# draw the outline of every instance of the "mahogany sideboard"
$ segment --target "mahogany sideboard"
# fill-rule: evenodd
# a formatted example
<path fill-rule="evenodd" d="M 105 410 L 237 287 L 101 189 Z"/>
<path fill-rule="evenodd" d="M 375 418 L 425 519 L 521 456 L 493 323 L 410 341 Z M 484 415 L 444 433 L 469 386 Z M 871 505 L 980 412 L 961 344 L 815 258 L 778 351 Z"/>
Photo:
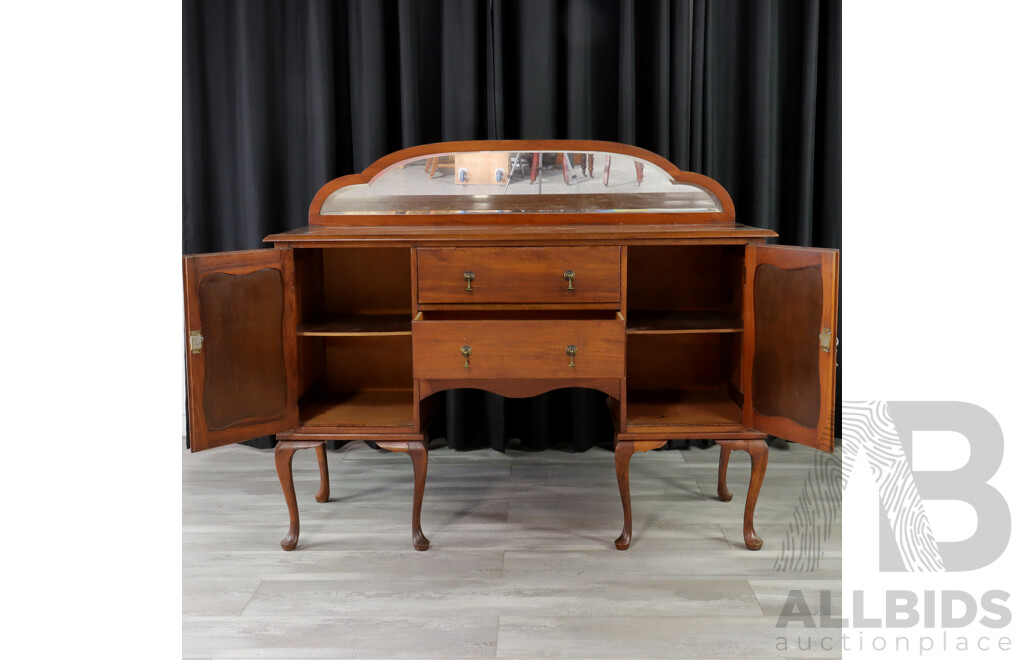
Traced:
<path fill-rule="evenodd" d="M 725 478 L 731 451 L 747 451 L 753 463 L 742 524 L 747 548 L 761 548 L 752 520 L 767 463 L 767 434 L 832 452 L 838 261 L 836 250 L 767 245 L 776 232 L 737 224 L 733 202 L 722 186 L 709 177 L 680 170 L 652 152 L 612 142 L 549 140 L 452 142 L 413 147 L 387 155 L 362 172 L 327 182 L 311 201 L 308 227 L 266 237 L 273 249 L 184 256 L 189 432 L 192 452 L 276 433 L 275 463 L 291 518 L 283 549 L 296 547 L 300 523 L 290 464 L 297 449 L 316 448 L 322 479 L 316 499 L 325 503 L 330 492 L 324 442 L 334 440 L 369 441 L 412 458 L 414 478 L 412 533 L 416 550 L 430 546 L 419 523 L 427 470 L 426 429 L 439 392 L 453 388 L 478 388 L 509 397 L 528 397 L 559 388 L 588 387 L 606 394 L 615 436 L 614 462 L 625 519 L 615 546 L 624 551 L 631 543 L 629 458 L 675 439 L 712 439 L 720 445 L 718 496 L 728 502 Z"/>

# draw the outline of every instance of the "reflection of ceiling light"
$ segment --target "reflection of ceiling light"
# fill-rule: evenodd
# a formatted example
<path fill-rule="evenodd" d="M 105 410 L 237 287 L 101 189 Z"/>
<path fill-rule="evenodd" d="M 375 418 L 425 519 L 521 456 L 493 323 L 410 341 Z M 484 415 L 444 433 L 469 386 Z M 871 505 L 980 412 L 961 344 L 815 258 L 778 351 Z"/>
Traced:
<path fill-rule="evenodd" d="M 490 196 L 483 194 L 479 194 L 477 195 L 473 195 L 474 198 L 483 199 L 484 199 Z"/>

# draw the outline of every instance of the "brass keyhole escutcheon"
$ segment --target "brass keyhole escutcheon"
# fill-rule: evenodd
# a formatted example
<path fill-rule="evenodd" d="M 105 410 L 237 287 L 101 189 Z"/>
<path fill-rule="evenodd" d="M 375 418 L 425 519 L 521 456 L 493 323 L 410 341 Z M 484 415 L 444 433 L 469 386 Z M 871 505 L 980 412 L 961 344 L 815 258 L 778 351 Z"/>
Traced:
<path fill-rule="evenodd" d="M 573 281 L 576 276 L 575 272 L 572 270 L 568 270 L 563 273 L 563 278 L 568 281 L 568 291 L 574 291 Z"/>
<path fill-rule="evenodd" d="M 475 273 L 472 271 L 466 271 L 463 276 L 466 282 L 466 291 L 472 291 L 472 283 L 475 279 Z"/>
<path fill-rule="evenodd" d="M 470 366 L 469 362 L 469 358 L 472 353 L 472 349 L 469 345 L 465 345 L 460 348 L 460 353 L 464 358 L 464 368 L 468 369 Z"/>
<path fill-rule="evenodd" d="M 566 347 L 566 354 L 570 357 L 569 368 L 575 368 L 574 359 L 578 352 L 578 349 L 576 345 L 570 345 Z"/>
<path fill-rule="evenodd" d="M 830 352 L 832 343 L 831 328 L 823 328 L 819 335 L 819 344 L 822 352 Z"/>

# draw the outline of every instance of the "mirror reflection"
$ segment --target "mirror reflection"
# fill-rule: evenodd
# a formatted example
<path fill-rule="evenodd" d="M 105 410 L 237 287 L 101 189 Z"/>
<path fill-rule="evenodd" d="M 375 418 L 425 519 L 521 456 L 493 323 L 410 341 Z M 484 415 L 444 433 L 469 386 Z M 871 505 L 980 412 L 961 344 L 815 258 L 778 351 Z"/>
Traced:
<path fill-rule="evenodd" d="M 399 214 L 488 213 L 675 212 L 721 212 L 721 204 L 711 192 L 697 185 L 676 183 L 664 170 L 648 161 L 620 154 L 601 152 L 508 152 L 482 151 L 438 154 L 397 163 L 380 172 L 370 183 L 342 188 L 331 194 L 321 207 L 321 214 Z"/>

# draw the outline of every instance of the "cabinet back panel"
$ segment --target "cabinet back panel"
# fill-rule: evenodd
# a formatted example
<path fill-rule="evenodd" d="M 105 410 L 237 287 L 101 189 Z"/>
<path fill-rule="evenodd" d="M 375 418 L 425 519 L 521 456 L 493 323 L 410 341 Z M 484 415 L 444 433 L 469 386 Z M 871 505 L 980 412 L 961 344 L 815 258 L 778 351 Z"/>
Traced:
<path fill-rule="evenodd" d="M 631 335 L 627 337 L 627 377 L 630 389 L 645 390 L 676 389 L 684 387 L 704 387 L 722 384 L 721 335 L 716 333 L 703 334 L 657 335 Z"/>
<path fill-rule="evenodd" d="M 323 270 L 323 312 L 327 315 L 358 313 L 408 313 L 412 306 L 410 248 L 326 248 L 322 250 Z"/>
<path fill-rule="evenodd" d="M 299 388 L 299 398 L 317 389 L 324 380 L 324 369 L 325 361 L 324 340 L 320 337 L 298 337 L 298 362 L 300 371 Z"/>
<path fill-rule="evenodd" d="M 738 396 L 740 391 L 741 371 L 742 333 L 696 333 L 673 335 L 631 335 L 627 337 L 627 375 L 630 389 L 641 390 L 672 390 L 691 387 L 706 387 L 726 385 L 730 393 Z"/>
<path fill-rule="evenodd" d="M 742 354 L 743 334 L 739 333 L 721 335 L 721 361 L 722 377 L 726 385 L 728 394 L 738 406 L 742 407 L 743 402 L 742 393 Z"/>
<path fill-rule="evenodd" d="M 744 246 L 729 246 L 722 248 L 723 252 L 721 275 L 721 282 L 723 298 L 727 309 L 742 315 L 744 296 L 745 253 Z"/>
<path fill-rule="evenodd" d="M 324 338 L 324 383 L 329 391 L 346 392 L 369 389 L 412 389 L 412 342 L 410 336 L 382 336 L 378 337 L 358 337 Z"/>
<path fill-rule="evenodd" d="M 628 310 L 647 311 L 728 310 L 739 313 L 742 309 L 743 246 L 713 246 L 629 246 L 627 289 Z"/>
<path fill-rule="evenodd" d="M 294 257 L 297 314 L 299 323 L 321 318 L 323 314 L 323 274 L 322 249 L 294 249 Z"/>

